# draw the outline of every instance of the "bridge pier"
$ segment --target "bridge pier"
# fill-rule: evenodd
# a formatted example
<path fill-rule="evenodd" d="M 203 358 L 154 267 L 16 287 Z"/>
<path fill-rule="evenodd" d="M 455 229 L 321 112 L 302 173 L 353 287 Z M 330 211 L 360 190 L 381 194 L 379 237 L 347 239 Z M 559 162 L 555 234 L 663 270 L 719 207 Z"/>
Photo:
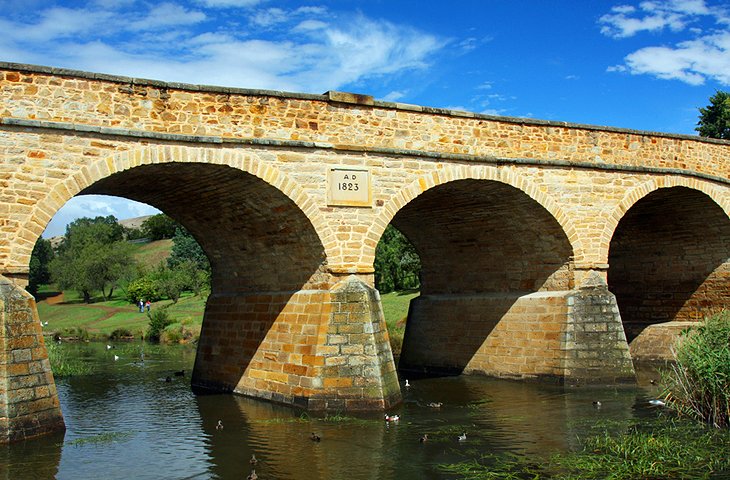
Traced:
<path fill-rule="evenodd" d="M 378 293 L 356 276 L 350 276 L 332 286 L 329 290 L 303 290 L 296 292 L 265 293 L 229 295 L 211 295 L 208 301 L 193 376 L 193 386 L 220 391 L 228 391 L 313 410 L 374 410 L 387 408 L 401 401 L 400 391 Z"/>
<path fill-rule="evenodd" d="M 542 291 L 526 294 L 518 292 L 498 292 L 463 295 L 425 295 L 414 299 L 411 304 L 399 369 L 421 373 L 472 373 L 508 378 L 541 378 L 565 384 L 607 384 L 635 382 L 635 375 L 615 298 L 600 277 L 594 276 L 578 289 L 559 291 Z"/>
<path fill-rule="evenodd" d="M 65 429 L 56 388 L 51 370 L 34 299 L 21 285 L 0 274 L 0 444 L 22 440 Z"/>

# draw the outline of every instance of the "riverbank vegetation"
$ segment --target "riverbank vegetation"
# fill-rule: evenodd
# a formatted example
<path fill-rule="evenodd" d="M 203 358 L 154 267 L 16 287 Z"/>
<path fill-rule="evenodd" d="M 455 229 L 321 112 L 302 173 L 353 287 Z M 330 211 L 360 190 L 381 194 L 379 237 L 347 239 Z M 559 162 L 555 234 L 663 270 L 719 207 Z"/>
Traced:
<path fill-rule="evenodd" d="M 730 428 L 730 312 L 726 311 L 708 318 L 699 326 L 683 333 L 675 349 L 676 361 L 664 376 L 664 382 L 666 386 L 666 401 L 668 406 L 677 412 L 718 428 Z"/>
<path fill-rule="evenodd" d="M 627 422 L 622 426 L 600 424 L 593 428 L 597 431 L 579 440 L 579 446 L 572 452 L 557 454 L 545 459 L 528 458 L 509 454 L 483 454 L 465 462 L 438 465 L 440 471 L 470 480 L 497 479 L 611 480 L 628 479 L 677 479 L 688 478 L 699 479 L 726 478 L 730 473 L 730 458 L 727 454 L 730 443 L 730 431 L 709 429 L 695 423 L 660 415 L 655 421 L 646 420 L 639 426 Z"/>

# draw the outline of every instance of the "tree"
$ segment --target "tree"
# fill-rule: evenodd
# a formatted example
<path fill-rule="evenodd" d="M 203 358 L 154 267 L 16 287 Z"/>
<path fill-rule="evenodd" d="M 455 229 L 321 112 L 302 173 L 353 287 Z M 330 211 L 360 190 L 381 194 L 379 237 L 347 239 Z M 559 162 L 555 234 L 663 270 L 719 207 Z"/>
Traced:
<path fill-rule="evenodd" d="M 211 267 L 208 259 L 205 253 L 193 236 L 183 227 L 178 226 L 173 240 L 173 244 L 170 255 L 167 260 L 169 268 L 174 268 L 181 264 L 188 262 L 192 262 L 198 269 L 210 272 Z"/>
<path fill-rule="evenodd" d="M 81 249 L 86 245 L 93 243 L 111 244 L 111 243 L 123 240 L 124 234 L 124 229 L 117 221 L 116 217 L 111 215 L 106 217 L 98 216 L 94 218 L 85 217 L 77 219 L 67 225 L 64 238 L 59 247 L 59 253 L 63 253 L 66 249 Z"/>
<path fill-rule="evenodd" d="M 173 219 L 163 214 L 158 214 L 150 217 L 143 222 L 141 226 L 141 229 L 145 237 L 149 238 L 151 240 L 157 240 L 173 238 L 176 232 L 178 225 Z"/>
<path fill-rule="evenodd" d="M 695 130 L 698 131 L 700 136 L 722 139 L 730 139 L 730 92 L 717 91 L 710 99 L 710 104 L 705 108 L 699 108 L 700 114 L 698 126 Z"/>
<path fill-rule="evenodd" d="M 391 291 L 418 288 L 420 283 L 419 276 L 421 268 L 420 259 L 415 248 L 403 234 L 389 224 L 376 248 L 375 269 L 375 280 L 376 288 L 382 293 L 387 293 Z"/>
<path fill-rule="evenodd" d="M 26 290 L 35 296 L 38 291 L 38 286 L 50 283 L 51 279 L 49 266 L 54 257 L 54 253 L 50 241 L 39 237 L 34 246 L 31 256 L 29 268 L 29 284 Z"/>
<path fill-rule="evenodd" d="M 159 267 L 153 272 L 152 277 L 159 292 L 176 304 L 179 299 L 181 294 L 187 286 L 187 280 L 183 271 L 177 268 L 169 268 L 164 263 L 160 263 Z"/>
<path fill-rule="evenodd" d="M 120 279 L 130 277 L 130 272 L 136 269 L 132 255 L 131 246 L 122 240 L 123 230 L 114 217 L 83 218 L 76 220 L 67 226 L 66 235 L 58 254 L 50 265 L 51 277 L 60 289 L 74 289 L 81 293 L 85 302 L 90 303 L 93 292 L 100 291 L 106 298 L 110 298 Z"/>

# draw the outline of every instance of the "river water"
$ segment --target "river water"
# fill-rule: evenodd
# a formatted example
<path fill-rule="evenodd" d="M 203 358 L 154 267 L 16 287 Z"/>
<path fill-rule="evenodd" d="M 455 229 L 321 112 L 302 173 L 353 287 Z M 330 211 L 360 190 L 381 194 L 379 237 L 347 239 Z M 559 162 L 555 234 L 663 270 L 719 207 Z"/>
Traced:
<path fill-rule="evenodd" d="M 660 413 L 647 402 L 657 393 L 649 381 L 652 371 L 641 379 L 646 386 L 611 388 L 576 388 L 475 377 L 409 379 L 410 388 L 403 387 L 404 403 L 388 413 L 401 415 L 398 423 L 386 423 L 380 414 L 370 414 L 348 419 L 325 418 L 265 402 L 233 395 L 196 395 L 190 388 L 190 374 L 196 353 L 192 347 L 116 343 L 109 351 L 104 344 L 63 344 L 65 351 L 95 366 L 94 375 L 56 379 L 67 430 L 65 434 L 0 447 L 0 470 L 5 469 L 4 479 L 244 479 L 250 474 L 252 453 L 259 460 L 255 467 L 259 479 L 411 479 L 454 478 L 437 469 L 439 464 L 462 462 L 489 454 L 507 453 L 538 462 L 556 453 L 578 448 L 578 438 L 587 435 L 596 425 L 654 417 Z M 320 442 L 309 440 L 313 431 L 322 438 Z M 427 406 L 430 402 L 442 402 L 440 409 Z M 430 436 L 424 444 L 418 440 L 426 433 Z M 466 432 L 465 442 L 456 438 Z M 216 429 L 219 419 L 224 428 Z"/>

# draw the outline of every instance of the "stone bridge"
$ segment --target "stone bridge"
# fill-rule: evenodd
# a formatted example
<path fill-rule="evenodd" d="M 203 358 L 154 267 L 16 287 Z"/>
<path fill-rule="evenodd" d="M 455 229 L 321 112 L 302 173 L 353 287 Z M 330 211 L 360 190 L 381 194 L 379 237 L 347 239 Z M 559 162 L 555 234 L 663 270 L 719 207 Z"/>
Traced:
<path fill-rule="evenodd" d="M 400 389 L 377 290 L 373 288 L 375 248 L 387 224 L 393 224 L 413 242 L 422 260 L 421 294 L 411 304 L 399 369 L 427 373 L 477 373 L 510 378 L 541 378 L 576 384 L 632 381 L 632 348 L 651 327 L 692 321 L 727 305 L 730 286 L 730 143 L 718 140 L 567 123 L 489 116 L 373 100 L 368 96 L 336 92 L 315 95 L 180 84 L 6 63 L 0 65 L 0 359 L 0 432 L 4 441 L 30 437 L 64 426 L 33 299 L 24 290 L 32 247 L 55 213 L 74 195 L 106 193 L 152 204 L 185 226 L 197 239 L 211 261 L 213 276 L 193 376 L 193 385 L 252 396 L 313 409 L 384 409 L 400 401 Z"/>

